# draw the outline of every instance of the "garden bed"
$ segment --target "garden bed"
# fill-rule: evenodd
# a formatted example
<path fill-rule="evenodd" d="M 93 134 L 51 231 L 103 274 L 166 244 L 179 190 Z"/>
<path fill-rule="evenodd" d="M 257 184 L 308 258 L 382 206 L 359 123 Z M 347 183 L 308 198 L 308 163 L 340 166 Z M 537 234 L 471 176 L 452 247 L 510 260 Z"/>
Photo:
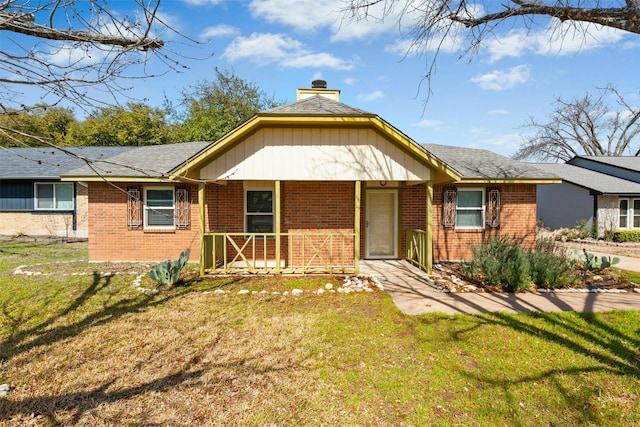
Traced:
<path fill-rule="evenodd" d="M 530 288 L 526 292 L 546 293 L 551 292 L 609 292 L 613 293 L 640 292 L 640 285 L 628 280 L 615 269 L 608 269 L 597 273 L 585 271 L 576 265 L 574 272 L 576 280 L 572 285 L 557 289 L 550 289 L 539 287 L 532 283 Z M 462 263 L 447 262 L 435 264 L 432 273 L 426 277 L 429 285 L 442 292 L 449 293 L 480 292 L 504 292 L 500 287 L 491 285 L 481 280 L 468 277 L 465 273 Z"/>

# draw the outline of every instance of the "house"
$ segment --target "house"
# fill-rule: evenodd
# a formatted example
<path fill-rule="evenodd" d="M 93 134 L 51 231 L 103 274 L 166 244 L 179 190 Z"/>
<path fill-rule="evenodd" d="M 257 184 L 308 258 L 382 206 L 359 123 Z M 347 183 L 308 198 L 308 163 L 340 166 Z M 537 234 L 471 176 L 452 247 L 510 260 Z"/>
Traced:
<path fill-rule="evenodd" d="M 640 229 L 640 158 L 633 156 L 577 156 L 563 164 L 536 164 L 540 169 L 558 176 L 562 178 L 562 183 L 548 186 L 540 186 L 537 191 L 538 205 L 538 216 L 545 226 L 551 229 L 572 228 L 579 222 L 584 221 L 587 227 L 595 227 L 599 236 L 603 236 L 605 232 L 620 229 Z"/>
<path fill-rule="evenodd" d="M 81 182 L 61 182 L 60 175 L 85 164 L 85 158 L 98 159 L 110 157 L 120 152 L 129 150 L 134 147 L 67 147 L 60 149 L 49 147 L 23 147 L 19 148 L 0 148 L 0 235 L 10 235 L 52 236 L 70 238 L 88 238 L 88 226 L 87 185 Z"/>
<path fill-rule="evenodd" d="M 312 88 L 298 90 L 296 102 L 260 112 L 215 142 L 199 142 L 139 148 L 110 158 L 108 171 L 98 162 L 65 174 L 63 180 L 88 182 L 89 212 L 89 258 L 96 261 L 134 260 L 147 261 L 168 259 L 188 247 L 199 256 L 201 273 L 264 272 L 358 272 L 361 259 L 407 259 L 429 272 L 433 261 L 469 259 L 471 245 L 491 236 L 506 235 L 519 237 L 526 244 L 533 244 L 535 236 L 537 185 L 561 181 L 535 168 L 487 151 L 432 145 L 421 146 L 377 115 L 340 103 L 340 90 L 328 89 L 323 81 L 315 81 Z"/>

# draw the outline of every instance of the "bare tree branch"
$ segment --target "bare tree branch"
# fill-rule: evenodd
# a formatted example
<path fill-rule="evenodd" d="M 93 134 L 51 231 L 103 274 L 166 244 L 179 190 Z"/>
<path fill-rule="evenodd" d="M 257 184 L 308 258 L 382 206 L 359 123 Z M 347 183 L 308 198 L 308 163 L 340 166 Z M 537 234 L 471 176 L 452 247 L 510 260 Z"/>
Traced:
<path fill-rule="evenodd" d="M 541 123 L 531 118 L 525 126 L 535 129 L 535 134 L 524 141 L 514 156 L 517 160 L 532 159 L 547 161 L 566 161 L 577 155 L 607 156 L 636 155 L 640 154 L 640 146 L 631 148 L 640 131 L 640 107 L 635 107 L 627 103 L 619 92 L 611 86 L 599 89 L 600 95 L 595 99 L 590 93 L 569 102 L 556 98 L 556 109 L 547 123 Z M 607 101 L 613 94 L 615 105 Z"/>
<path fill-rule="evenodd" d="M 347 6 L 342 10 L 347 20 L 390 19 L 397 21 L 400 30 L 410 38 L 409 52 L 419 52 L 427 58 L 426 70 L 423 79 L 430 83 L 439 54 L 444 51 L 450 51 L 450 43 L 455 35 L 456 49 L 461 57 L 467 56 L 471 59 L 478 51 L 487 37 L 497 35 L 498 30 L 503 27 L 510 29 L 517 25 L 522 25 L 528 32 L 538 25 L 548 26 L 548 19 L 542 20 L 537 18 L 551 18 L 552 29 L 549 33 L 549 41 L 571 37 L 577 32 L 582 34 L 586 40 L 589 36 L 588 25 L 593 24 L 640 35 L 640 0 L 627 0 L 623 3 L 599 0 L 507 0 L 503 1 L 485 0 L 343 0 Z M 584 23 L 585 27 L 579 27 L 577 23 Z M 404 30 L 409 27 L 408 35 Z M 567 21 L 574 25 L 566 25 Z M 427 100 L 430 93 L 430 85 Z"/>

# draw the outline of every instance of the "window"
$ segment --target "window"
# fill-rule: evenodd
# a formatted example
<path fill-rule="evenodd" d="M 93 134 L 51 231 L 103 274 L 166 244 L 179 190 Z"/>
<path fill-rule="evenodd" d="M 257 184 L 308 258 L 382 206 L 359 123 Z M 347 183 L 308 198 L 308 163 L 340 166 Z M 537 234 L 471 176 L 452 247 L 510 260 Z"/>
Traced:
<path fill-rule="evenodd" d="M 274 218 L 273 189 L 246 189 L 245 196 L 245 231 L 249 233 L 274 233 Z"/>
<path fill-rule="evenodd" d="M 489 204 L 485 205 L 485 188 L 459 188 L 451 187 L 445 189 L 443 193 L 443 225 L 445 228 L 468 229 L 483 229 L 485 226 L 485 209 L 489 219 L 487 226 L 497 228 L 500 224 L 500 191 L 496 189 L 490 191 Z"/>
<path fill-rule="evenodd" d="M 173 187 L 147 187 L 144 192 L 145 197 L 144 210 L 144 227 L 152 229 L 173 229 L 175 225 L 175 214 L 174 191 Z"/>
<path fill-rule="evenodd" d="M 458 189 L 457 195 L 456 218 L 456 228 L 484 228 L 484 189 Z"/>
<path fill-rule="evenodd" d="M 74 187 L 72 183 L 35 183 L 35 208 L 38 210 L 74 210 Z"/>
<path fill-rule="evenodd" d="M 640 228 L 640 199 L 619 199 L 619 228 Z"/>

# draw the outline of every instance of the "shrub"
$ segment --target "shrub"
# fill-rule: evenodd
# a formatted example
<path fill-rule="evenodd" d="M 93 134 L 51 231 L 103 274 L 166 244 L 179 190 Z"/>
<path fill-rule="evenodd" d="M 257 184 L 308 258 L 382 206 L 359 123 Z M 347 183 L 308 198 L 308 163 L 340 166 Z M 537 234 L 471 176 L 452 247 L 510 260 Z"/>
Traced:
<path fill-rule="evenodd" d="M 472 246 L 473 259 L 465 264 L 465 273 L 477 279 L 483 278 L 488 283 L 493 286 L 499 286 L 502 290 L 513 291 L 522 291 L 530 286 L 529 269 L 529 262 L 526 253 L 515 238 L 503 237 L 484 240 L 481 244 Z"/>
<path fill-rule="evenodd" d="M 563 246 L 550 237 L 537 239 L 535 250 L 525 251 L 515 238 L 501 237 L 483 241 L 480 245 L 472 245 L 473 259 L 464 264 L 464 272 L 472 278 L 483 280 L 493 286 L 497 286 L 506 291 L 517 292 L 528 289 L 532 281 L 541 287 L 554 288 L 564 287 L 574 282 L 575 278 L 573 274 L 574 260 L 567 256 L 566 251 Z"/>
<path fill-rule="evenodd" d="M 613 233 L 613 242 L 640 242 L 640 230 L 614 230 Z"/>
<path fill-rule="evenodd" d="M 531 279 L 539 286 L 552 289 L 564 287 L 573 283 L 575 279 L 573 272 L 575 261 L 566 255 L 566 249 L 551 238 L 537 238 L 535 250 L 528 252 L 529 259 Z"/>

